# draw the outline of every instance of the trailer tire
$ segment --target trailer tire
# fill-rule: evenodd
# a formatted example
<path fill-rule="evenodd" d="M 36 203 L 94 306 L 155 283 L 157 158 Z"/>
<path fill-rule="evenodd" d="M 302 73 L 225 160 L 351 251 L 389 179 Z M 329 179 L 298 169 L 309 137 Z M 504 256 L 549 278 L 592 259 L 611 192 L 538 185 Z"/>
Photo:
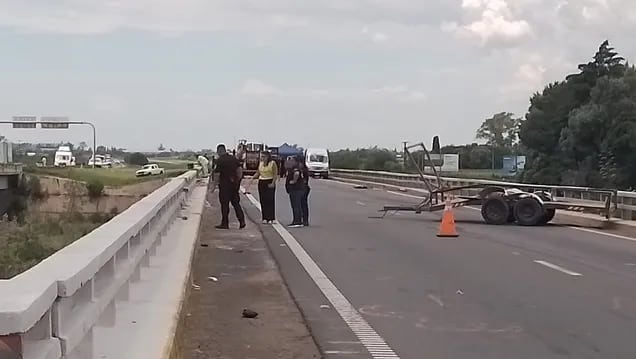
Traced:
<path fill-rule="evenodd" d="M 546 209 L 540 223 L 544 225 L 548 223 L 554 218 L 556 211 L 556 210 L 552 208 L 553 209 Z"/>
<path fill-rule="evenodd" d="M 547 209 L 544 208 L 544 214 L 539 224 L 544 225 L 550 222 L 554 217 L 556 213 L 556 209 L 553 208 Z M 541 199 L 545 202 L 550 202 L 552 199 L 552 197 L 544 193 L 541 193 L 537 195 L 539 195 Z"/>
<path fill-rule="evenodd" d="M 496 225 L 502 225 L 507 223 L 510 211 L 509 206 L 507 202 L 501 195 L 497 194 L 493 194 L 486 198 L 483 202 L 481 206 L 481 211 L 482 217 L 486 223 Z"/>
<path fill-rule="evenodd" d="M 526 197 L 528 198 L 523 198 L 517 201 L 514 206 L 514 214 L 516 221 L 519 225 L 526 226 L 534 226 L 541 223 L 544 217 L 545 212 L 543 207 L 541 203 L 534 198 L 530 197 Z"/>

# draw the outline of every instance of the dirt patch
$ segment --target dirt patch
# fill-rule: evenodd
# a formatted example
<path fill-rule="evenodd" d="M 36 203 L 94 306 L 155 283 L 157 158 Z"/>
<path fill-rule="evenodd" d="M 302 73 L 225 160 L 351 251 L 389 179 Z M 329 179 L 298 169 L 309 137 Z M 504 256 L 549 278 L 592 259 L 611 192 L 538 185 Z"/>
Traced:
<path fill-rule="evenodd" d="M 213 228 L 219 219 L 217 201 L 210 196 L 213 207 L 204 209 L 200 239 L 192 268 L 192 280 L 200 289 L 192 289 L 182 312 L 182 324 L 177 342 L 179 349 L 176 358 L 206 359 L 210 358 L 263 359 L 275 359 L 321 358 L 318 349 L 285 285 L 258 229 L 253 223 L 249 223 L 245 230 L 232 229 L 227 231 L 221 231 Z M 259 313 L 256 319 L 242 318 L 243 309 L 250 309 Z"/>

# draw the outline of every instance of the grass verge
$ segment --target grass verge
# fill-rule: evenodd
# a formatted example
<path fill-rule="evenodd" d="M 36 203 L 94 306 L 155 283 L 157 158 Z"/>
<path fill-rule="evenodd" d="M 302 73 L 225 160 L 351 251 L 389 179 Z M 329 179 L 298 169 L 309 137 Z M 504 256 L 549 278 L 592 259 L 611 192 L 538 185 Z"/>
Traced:
<path fill-rule="evenodd" d="M 120 187 L 124 186 L 162 178 L 170 178 L 179 176 L 187 170 L 185 169 L 166 169 L 165 175 L 159 176 L 135 177 L 136 168 L 54 168 L 28 167 L 23 170 L 29 174 L 51 176 L 65 178 L 88 183 L 94 183 L 99 182 L 108 187 Z"/>
<path fill-rule="evenodd" d="M 60 216 L 47 216 L 39 214 L 30 214 L 26 219 L 25 223 L 19 224 L 14 221 L 0 221 L 0 279 L 8 279 L 31 268 L 52 254 L 87 234 L 102 224 L 110 220 L 113 214 L 96 214 L 85 216 L 78 213 Z"/>

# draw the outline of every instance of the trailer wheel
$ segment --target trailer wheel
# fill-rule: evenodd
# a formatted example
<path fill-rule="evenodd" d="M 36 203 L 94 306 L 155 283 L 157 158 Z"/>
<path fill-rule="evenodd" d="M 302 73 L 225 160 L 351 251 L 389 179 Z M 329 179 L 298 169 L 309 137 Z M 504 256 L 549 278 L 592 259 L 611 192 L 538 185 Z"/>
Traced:
<path fill-rule="evenodd" d="M 490 197 L 486 198 L 483 202 L 481 206 L 481 211 L 482 217 L 486 223 L 491 224 L 497 225 L 501 225 L 507 223 L 510 211 L 509 206 L 506 200 L 500 195 L 491 195 Z"/>
<path fill-rule="evenodd" d="M 544 216 L 544 209 L 542 205 L 534 198 L 529 197 L 527 198 L 523 198 L 517 201 L 514 207 L 514 212 L 515 218 L 518 224 L 524 226 L 533 226 L 539 224 L 542 220 Z"/>
<path fill-rule="evenodd" d="M 548 223 L 554 218 L 556 211 L 556 209 L 552 208 L 544 210 L 544 214 L 539 223 L 539 224 L 544 225 Z M 539 195 L 544 202 L 548 202 L 552 200 L 551 196 L 548 195 L 544 193 L 539 194 Z"/>
<path fill-rule="evenodd" d="M 550 222 L 554 217 L 556 212 L 556 210 L 552 208 L 553 209 L 546 209 L 542 218 L 540 222 L 540 224 L 546 224 Z"/>

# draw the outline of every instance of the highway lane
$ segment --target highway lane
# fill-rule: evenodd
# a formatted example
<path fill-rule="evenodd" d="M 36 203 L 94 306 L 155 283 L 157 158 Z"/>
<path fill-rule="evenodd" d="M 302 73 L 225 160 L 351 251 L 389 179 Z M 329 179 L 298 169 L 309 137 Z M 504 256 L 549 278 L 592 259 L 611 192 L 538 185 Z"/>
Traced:
<path fill-rule="evenodd" d="M 402 358 L 634 358 L 636 347 L 632 339 L 636 324 L 636 266 L 636 245 L 632 242 L 556 226 L 539 227 L 489 226 L 482 223 L 478 211 L 465 208 L 455 212 L 460 239 L 439 239 L 435 237 L 440 214 L 402 214 L 379 220 L 368 217 L 378 215 L 377 209 L 388 203 L 414 203 L 416 199 L 374 190 L 357 190 L 348 185 L 323 181 L 312 181 L 312 227 L 289 230 L 292 234 L 350 302 Z M 283 224 L 290 216 L 285 193 L 278 191 L 278 216 Z"/>

